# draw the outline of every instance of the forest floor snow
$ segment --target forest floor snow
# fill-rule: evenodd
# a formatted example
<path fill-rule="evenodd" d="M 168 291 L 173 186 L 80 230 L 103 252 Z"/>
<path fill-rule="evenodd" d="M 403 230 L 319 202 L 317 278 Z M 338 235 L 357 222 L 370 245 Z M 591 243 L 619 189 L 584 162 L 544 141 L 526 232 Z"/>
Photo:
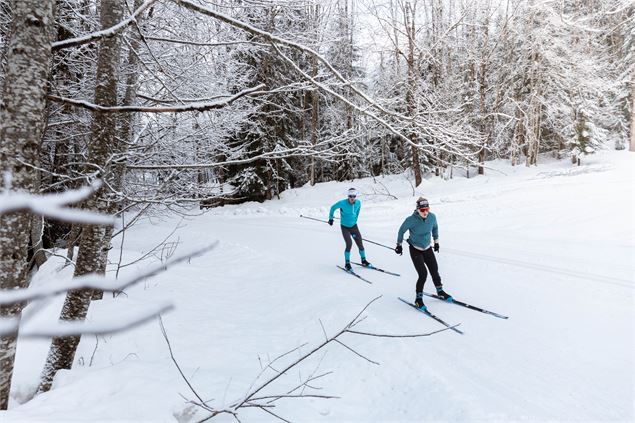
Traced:
<path fill-rule="evenodd" d="M 175 252 L 191 250 L 219 240 L 219 246 L 203 256 L 175 266 L 114 298 L 110 295 L 91 305 L 88 320 L 98 323 L 147 303 L 174 302 L 176 309 L 162 317 L 176 359 L 197 393 L 215 409 L 225 408 L 304 353 L 344 327 L 371 299 L 381 296 L 365 312 L 357 330 L 390 334 L 424 333 L 442 328 L 439 324 L 396 300 L 399 296 L 414 300 L 416 273 L 406 252 L 402 257 L 385 248 L 366 242 L 367 258 L 377 266 L 402 274 L 397 277 L 366 269 L 356 271 L 374 283 L 367 284 L 342 272 L 344 245 L 339 228 L 299 217 L 303 215 L 327 220 L 329 206 L 344 197 L 349 186 L 357 187 L 363 205 L 358 223 L 364 238 L 393 247 L 400 224 L 413 210 L 416 197 L 426 195 L 439 222 L 440 252 L 437 257 L 445 288 L 458 299 L 510 316 L 507 321 L 432 299 L 426 301 L 431 311 L 466 332 L 463 336 L 449 330 L 429 337 L 397 339 L 342 335 L 341 342 L 379 365 L 360 357 L 340 344 L 331 344 L 263 390 L 263 395 L 285 394 L 310 375 L 329 374 L 311 383 L 304 393 L 339 397 L 335 399 L 281 398 L 270 411 L 293 422 L 530 421 L 633 421 L 635 232 L 635 153 L 606 151 L 584 159 L 582 166 L 546 159 L 537 167 L 510 167 L 507 162 L 491 162 L 485 176 L 449 179 L 428 178 L 415 191 L 404 175 L 370 178 L 348 182 L 331 182 L 285 191 L 278 200 L 221 207 L 187 217 L 149 217 L 126 232 L 121 263 L 130 263 L 147 253 L 178 226 L 167 247 L 159 248 L 149 259 L 121 269 L 121 273 L 134 272 Z M 50 342 L 43 340 L 19 340 L 10 411 L 0 413 L 0 422 L 60 421 L 195 422 L 209 415 L 186 401 L 197 399 L 178 373 L 156 320 L 120 335 L 82 337 L 72 370 L 59 372 L 51 391 L 24 402 L 34 393 Z M 52 257 L 36 276 L 32 284 L 62 283 L 73 275 L 60 258 Z M 281 421 L 258 408 L 239 409 L 240 422 Z M 63 299 L 63 295 L 50 302 L 28 325 L 57 318 Z M 109 256 L 111 276 L 119 259 L 121 238 L 116 238 Z M 300 346 L 282 358 L 267 370 L 269 361 Z M 211 421 L 236 421 L 228 413 Z M 351 257 L 359 258 L 355 246 Z"/>

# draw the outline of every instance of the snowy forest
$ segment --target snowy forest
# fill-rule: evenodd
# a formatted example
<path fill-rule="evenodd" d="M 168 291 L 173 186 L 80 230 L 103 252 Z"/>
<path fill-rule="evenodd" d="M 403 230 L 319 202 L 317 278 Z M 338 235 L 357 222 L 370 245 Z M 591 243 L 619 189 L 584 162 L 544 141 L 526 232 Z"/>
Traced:
<path fill-rule="evenodd" d="M 83 338 L 126 331 L 161 315 L 173 306 L 139 307 L 121 321 L 92 325 L 86 318 L 94 304 L 202 255 L 218 247 L 211 227 L 209 244 L 173 253 L 165 240 L 159 263 L 120 275 L 124 236 L 142 221 L 210 213 L 229 207 L 282 200 L 288 191 L 330 183 L 355 184 L 358 180 L 399 177 L 406 196 L 425 191 L 432 181 L 472 180 L 521 168 L 540 169 L 547 162 L 580 169 L 603 150 L 635 155 L 635 3 L 627 0 L 0 0 L 0 301 L 0 410 L 10 409 L 11 395 L 23 402 L 47 394 L 59 371 L 73 368 Z M 27 394 L 12 391 L 13 370 L 20 354 L 19 336 L 47 339 L 46 363 L 38 369 L 38 386 Z M 22 313 L 30 303 L 62 295 L 60 314 L 31 332 L 20 334 Z M 213 408 L 201 397 L 194 401 L 204 413 L 238 418 L 238 410 L 252 406 L 266 416 L 286 422 L 252 397 L 227 409 Z M 54 259 L 71 271 L 73 277 L 56 286 L 30 287 L 32 279 Z M 390 185 L 375 188 L 374 195 L 397 199 Z M 341 331 L 353 333 L 357 318 Z M 305 375 L 304 388 L 314 380 Z"/>

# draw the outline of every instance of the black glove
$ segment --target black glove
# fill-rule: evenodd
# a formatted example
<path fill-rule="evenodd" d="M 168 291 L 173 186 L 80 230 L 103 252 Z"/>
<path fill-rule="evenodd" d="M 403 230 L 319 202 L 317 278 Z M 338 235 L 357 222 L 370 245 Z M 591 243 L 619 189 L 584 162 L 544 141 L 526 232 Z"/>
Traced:
<path fill-rule="evenodd" d="M 394 250 L 396 254 L 401 255 L 403 254 L 403 249 L 401 244 L 398 244 L 395 249 L 396 250 Z"/>
<path fill-rule="evenodd" d="M 329 219 L 328 222 L 329 225 L 332 226 L 334 221 L 333 219 Z"/>
<path fill-rule="evenodd" d="M 435 253 L 436 252 L 439 252 L 439 244 L 440 243 L 436 242 L 435 241 L 433 249 Z"/>

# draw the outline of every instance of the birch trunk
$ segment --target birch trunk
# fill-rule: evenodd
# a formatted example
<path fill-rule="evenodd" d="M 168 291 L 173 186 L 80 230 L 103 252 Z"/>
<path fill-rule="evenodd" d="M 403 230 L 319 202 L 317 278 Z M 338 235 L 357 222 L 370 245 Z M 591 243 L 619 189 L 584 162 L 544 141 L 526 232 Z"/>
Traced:
<path fill-rule="evenodd" d="M 0 106 L 0 170 L 13 190 L 33 192 L 37 181 L 37 170 L 24 164 L 37 164 L 40 142 L 44 128 L 43 116 L 46 106 L 46 88 L 50 67 L 54 3 L 52 0 L 14 0 L 11 5 L 13 16 L 11 36 L 6 53 L 6 71 Z M 29 242 L 32 217 L 25 213 L 14 213 L 0 216 L 0 289 L 5 290 L 24 288 L 28 285 L 27 274 L 27 250 Z M 7 410 L 16 348 L 16 336 L 0 336 L 0 410 Z M 20 317 L 23 304 L 12 306 L 0 307 L 0 317 Z"/>
<path fill-rule="evenodd" d="M 113 167 L 108 161 L 116 151 L 116 115 L 96 112 L 93 116 L 93 121 L 91 130 L 92 138 L 89 148 L 88 163 L 99 170 L 99 177 L 113 184 L 116 180 Z M 102 39 L 99 49 L 98 56 L 95 95 L 95 104 L 111 106 L 117 104 L 117 77 L 120 59 L 120 47 L 119 36 Z M 106 240 L 107 228 L 100 226 L 83 226 L 74 276 L 79 276 L 90 273 L 103 273 L 105 266 L 104 261 L 107 255 L 107 245 Z M 53 339 L 42 375 L 39 392 L 44 392 L 50 389 L 55 375 L 59 369 L 70 369 L 80 340 L 79 335 L 70 337 L 57 337 Z M 62 321 L 84 320 L 87 314 L 93 292 L 89 289 L 70 291 L 67 295 L 60 317 Z M 102 0 L 100 18 L 101 28 L 108 28 L 121 21 L 123 14 L 123 5 L 121 0 Z M 87 209 L 105 212 L 111 210 L 112 195 L 103 187 L 86 204 Z"/>
<path fill-rule="evenodd" d="M 635 80 L 632 84 L 631 95 L 631 113 L 630 118 L 631 122 L 630 131 L 630 144 L 629 151 L 635 152 Z"/>
<path fill-rule="evenodd" d="M 114 162 L 110 170 L 111 178 L 110 184 L 116 191 L 123 192 L 123 183 L 127 172 L 124 158 L 128 151 L 128 146 L 133 140 L 133 124 L 137 114 L 122 114 L 117 116 L 121 123 L 115 126 L 121 128 L 118 138 L 114 133 L 109 141 L 115 146 L 114 153 L 123 159 Z M 137 53 L 141 44 L 140 28 L 144 15 L 140 15 L 129 37 L 130 45 L 127 60 L 127 73 L 125 81 L 125 91 L 123 105 L 133 105 L 136 99 L 139 77 L 139 59 Z M 99 273 L 105 273 L 107 261 L 107 256 L 113 232 L 113 227 L 106 227 L 105 231 Z M 121 202 L 113 199 L 108 204 L 107 214 L 116 215 L 121 209 Z M 103 291 L 93 291 L 92 300 L 98 300 L 103 298 Z M 135 0 L 133 10 L 137 9 L 142 5 L 142 0 Z M 204 182 L 204 175 L 199 173 L 199 177 L 203 176 L 203 181 L 198 183 Z M 199 129 L 196 122 L 195 130 Z"/>

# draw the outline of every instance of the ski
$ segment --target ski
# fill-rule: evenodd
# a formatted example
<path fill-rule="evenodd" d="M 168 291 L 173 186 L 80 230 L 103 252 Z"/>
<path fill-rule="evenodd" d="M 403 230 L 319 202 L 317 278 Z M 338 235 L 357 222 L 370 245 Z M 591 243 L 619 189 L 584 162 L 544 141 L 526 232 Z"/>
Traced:
<path fill-rule="evenodd" d="M 347 273 L 352 275 L 356 277 L 369 284 L 372 284 L 372 282 L 357 274 L 354 271 L 350 270 L 350 271 L 345 269 L 345 268 L 338 265 L 336 266 L 340 269 L 341 269 Z"/>
<path fill-rule="evenodd" d="M 460 334 L 464 334 L 462 331 L 450 325 L 438 317 L 427 310 L 423 310 L 419 308 L 414 304 L 400 297 L 398 297 L 398 299 L 410 306 L 414 308 L 416 310 L 430 317 L 443 325 Z"/>
<path fill-rule="evenodd" d="M 457 300 L 453 298 L 449 301 L 437 295 L 424 292 L 426 296 L 435 298 L 444 301 L 458 305 L 466 308 L 486 314 L 492 315 L 499 318 L 504 319 L 508 319 L 509 317 L 478 307 Z"/>
<path fill-rule="evenodd" d="M 391 275 L 395 276 L 399 276 L 401 275 L 393 272 L 392 272 L 379 268 L 376 267 L 371 264 L 370 266 L 364 266 L 363 264 L 355 262 L 352 262 L 353 264 L 366 268 L 374 270 Z"/>

